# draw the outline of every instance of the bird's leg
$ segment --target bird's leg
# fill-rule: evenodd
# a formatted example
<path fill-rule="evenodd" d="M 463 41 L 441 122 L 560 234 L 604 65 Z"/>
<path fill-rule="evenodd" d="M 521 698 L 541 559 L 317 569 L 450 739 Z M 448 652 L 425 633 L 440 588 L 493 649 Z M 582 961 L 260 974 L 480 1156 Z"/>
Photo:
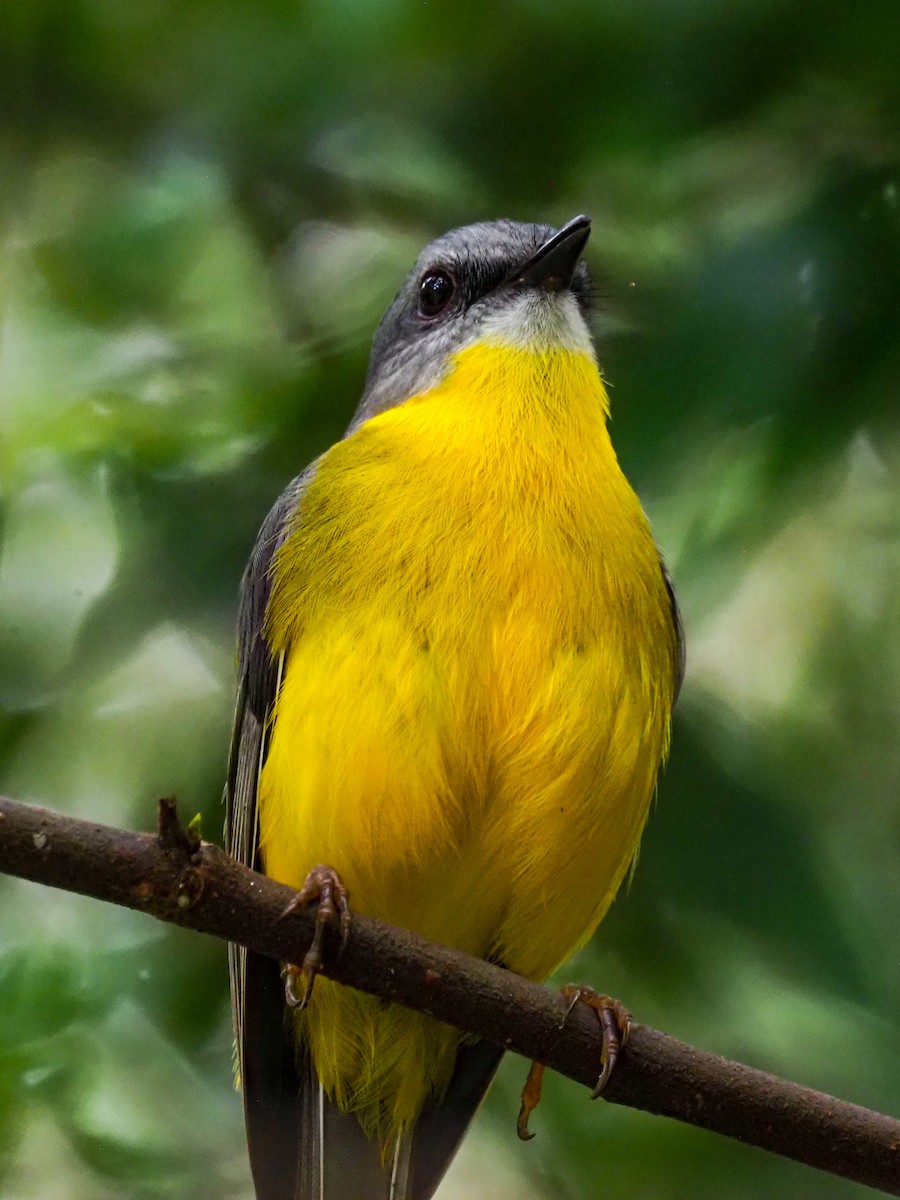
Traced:
<path fill-rule="evenodd" d="M 316 975 L 320 972 L 323 964 L 323 944 L 325 932 L 338 918 L 341 938 L 339 954 L 343 952 L 350 932 L 351 916 L 348 901 L 348 892 L 334 868 L 319 864 L 310 871 L 301 889 L 296 893 L 279 918 L 282 919 L 292 913 L 304 909 L 312 902 L 318 902 L 312 941 L 300 967 L 288 962 L 281 970 L 285 985 L 285 1000 L 289 1007 L 303 1010 L 310 1000 Z M 302 991 L 298 991 L 297 980 L 303 980 Z"/>
<path fill-rule="evenodd" d="M 528 1129 L 529 1117 L 540 1101 L 545 1068 L 544 1064 L 533 1060 L 521 1096 L 520 1110 L 517 1121 L 517 1135 L 522 1140 L 530 1140 L 536 1135 Z"/>
<path fill-rule="evenodd" d="M 630 1013 L 620 1001 L 582 985 L 567 985 L 560 992 L 570 1002 L 559 1027 L 563 1029 L 570 1014 L 580 1000 L 595 1011 L 601 1028 L 601 1072 L 591 1095 L 591 1099 L 597 1099 L 608 1084 L 621 1052 L 627 1044 L 631 1030 L 632 1018 Z M 520 1111 L 517 1123 L 517 1134 L 524 1141 L 534 1136 L 528 1129 L 528 1121 L 531 1113 L 540 1101 L 544 1068 L 544 1064 L 533 1062 L 522 1093 Z"/>

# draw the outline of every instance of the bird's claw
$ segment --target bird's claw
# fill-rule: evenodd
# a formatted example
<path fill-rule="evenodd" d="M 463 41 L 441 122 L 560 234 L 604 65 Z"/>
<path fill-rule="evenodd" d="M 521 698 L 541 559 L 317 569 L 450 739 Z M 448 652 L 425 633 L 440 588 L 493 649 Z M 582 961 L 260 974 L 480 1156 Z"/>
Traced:
<path fill-rule="evenodd" d="M 285 1002 L 291 1008 L 301 1011 L 307 1007 L 311 998 L 315 979 L 323 967 L 323 947 L 325 932 L 338 918 L 340 931 L 339 956 L 344 951 L 349 937 L 351 921 L 347 890 L 334 868 L 320 865 L 310 871 L 303 885 L 280 915 L 279 920 L 295 912 L 303 910 L 312 902 L 318 902 L 312 941 L 300 967 L 290 963 L 284 964 L 282 971 L 285 989 Z M 302 990 L 298 990 L 299 980 L 303 981 Z"/>
<path fill-rule="evenodd" d="M 594 1010 L 601 1027 L 601 1073 L 591 1094 L 592 1099 L 598 1098 L 608 1084 L 621 1052 L 627 1044 L 631 1034 L 632 1020 L 631 1013 L 619 1000 L 582 985 L 568 985 L 562 989 L 562 993 L 570 1002 L 561 1024 L 562 1028 L 577 1003 L 581 1001 Z"/>
<path fill-rule="evenodd" d="M 576 1004 L 581 1001 L 594 1009 L 601 1027 L 601 1073 L 590 1096 L 595 1100 L 606 1088 L 621 1053 L 629 1040 L 632 1024 L 631 1014 L 619 1000 L 596 992 L 589 987 L 578 985 L 568 985 L 562 989 L 562 995 L 570 1001 L 560 1024 L 560 1030 L 564 1027 Z M 517 1121 L 517 1134 L 521 1140 L 530 1140 L 534 1135 L 528 1128 L 529 1117 L 540 1101 L 545 1065 L 533 1061 L 522 1092 L 520 1112 Z"/>

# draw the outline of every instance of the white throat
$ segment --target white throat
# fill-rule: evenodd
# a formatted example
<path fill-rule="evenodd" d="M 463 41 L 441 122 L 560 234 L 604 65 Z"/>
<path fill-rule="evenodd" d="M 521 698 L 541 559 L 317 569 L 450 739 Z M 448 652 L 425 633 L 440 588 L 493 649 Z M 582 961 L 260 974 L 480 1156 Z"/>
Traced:
<path fill-rule="evenodd" d="M 485 318 L 477 332 L 477 339 L 540 352 L 559 348 L 584 353 L 595 359 L 591 335 L 574 296 L 568 291 L 560 293 L 544 293 L 529 289 L 504 304 Z"/>

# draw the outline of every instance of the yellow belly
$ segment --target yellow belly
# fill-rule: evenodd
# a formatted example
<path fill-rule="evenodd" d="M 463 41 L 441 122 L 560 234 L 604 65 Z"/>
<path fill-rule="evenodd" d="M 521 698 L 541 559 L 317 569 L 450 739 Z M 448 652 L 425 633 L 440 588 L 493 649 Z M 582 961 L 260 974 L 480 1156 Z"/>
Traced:
<path fill-rule="evenodd" d="M 266 873 L 296 887 L 320 861 L 335 866 L 350 890 L 352 907 L 541 979 L 593 933 L 634 857 L 667 742 L 675 666 L 674 631 L 658 556 L 640 507 L 619 469 L 606 434 L 603 386 L 590 359 L 558 350 L 543 363 L 538 383 L 528 384 L 538 356 L 528 355 L 510 371 L 512 351 L 469 350 L 442 386 L 374 419 L 326 454 L 277 563 L 267 633 L 274 648 L 286 651 L 286 669 L 260 792 L 261 845 Z M 374 1132 L 386 1137 L 412 1122 L 427 1097 L 448 1080 L 458 1035 L 434 1022 L 320 981 L 301 1028 L 323 1083 Z"/>

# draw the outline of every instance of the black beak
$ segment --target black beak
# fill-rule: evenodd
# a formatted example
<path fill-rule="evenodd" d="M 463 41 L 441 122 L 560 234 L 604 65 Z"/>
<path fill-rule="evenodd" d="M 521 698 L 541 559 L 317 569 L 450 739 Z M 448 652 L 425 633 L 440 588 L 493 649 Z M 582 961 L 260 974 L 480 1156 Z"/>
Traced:
<path fill-rule="evenodd" d="M 570 286 L 574 272 L 590 234 L 591 226 L 590 217 L 579 215 L 568 222 L 542 244 L 534 254 L 512 277 L 512 281 L 554 292 L 562 291 Z"/>

